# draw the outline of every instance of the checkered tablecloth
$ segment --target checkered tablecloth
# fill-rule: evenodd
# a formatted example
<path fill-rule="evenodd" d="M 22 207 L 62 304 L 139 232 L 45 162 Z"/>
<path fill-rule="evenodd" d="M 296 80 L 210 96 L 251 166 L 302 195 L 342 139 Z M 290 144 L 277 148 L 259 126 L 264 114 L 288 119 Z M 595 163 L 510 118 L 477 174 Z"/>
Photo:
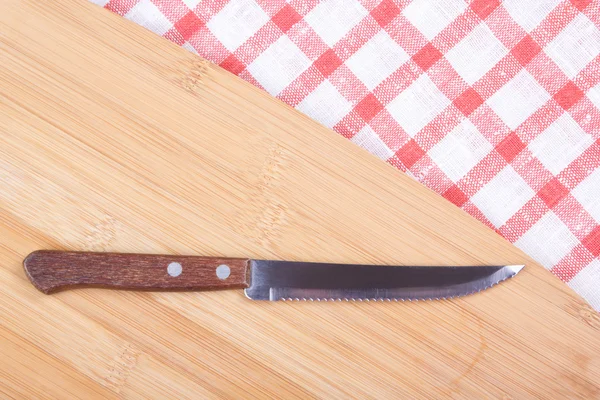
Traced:
<path fill-rule="evenodd" d="M 97 3 L 214 62 L 300 110 L 423 183 L 492 228 L 536 259 L 600 310 L 600 2 L 587 0 L 419 0 L 409 1 L 373 0 L 285 1 L 252 0 L 92 0 Z"/>

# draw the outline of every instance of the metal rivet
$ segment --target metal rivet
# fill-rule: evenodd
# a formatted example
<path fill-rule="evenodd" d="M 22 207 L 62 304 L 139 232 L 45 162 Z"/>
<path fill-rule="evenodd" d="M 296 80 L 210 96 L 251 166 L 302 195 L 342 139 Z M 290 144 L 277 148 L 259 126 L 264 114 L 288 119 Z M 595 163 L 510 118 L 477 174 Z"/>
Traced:
<path fill-rule="evenodd" d="M 216 274 L 218 278 L 222 280 L 226 279 L 230 276 L 231 270 L 230 272 L 230 268 L 228 265 L 222 264 L 223 265 L 219 265 L 216 269 Z"/>
<path fill-rule="evenodd" d="M 176 262 L 172 262 L 168 265 L 167 270 L 168 274 L 172 277 L 176 277 L 182 274 L 182 266 L 180 263 Z"/>

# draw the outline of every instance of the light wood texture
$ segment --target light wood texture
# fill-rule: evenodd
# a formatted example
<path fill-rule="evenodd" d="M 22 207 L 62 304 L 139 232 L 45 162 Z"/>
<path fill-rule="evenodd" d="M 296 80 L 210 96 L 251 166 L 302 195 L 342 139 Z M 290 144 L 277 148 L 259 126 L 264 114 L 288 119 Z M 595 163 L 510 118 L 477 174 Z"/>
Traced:
<path fill-rule="evenodd" d="M 82 0 L 48 2 L 4 0 L 0 14 L 0 380 L 1 396 L 75 398 L 312 398 L 600 398 L 600 318 L 564 284 L 489 229 L 411 179 L 313 121 L 217 67 L 123 19 Z M 405 303 L 304 303 L 248 301 L 240 291 L 200 293 L 146 293 L 90 289 L 43 295 L 30 284 L 21 265 L 24 256 L 39 248 L 262 258 L 357 263 L 466 265 L 527 264 L 518 277 L 483 293 L 453 301 Z"/>
<path fill-rule="evenodd" d="M 249 287 L 249 273 L 248 269 L 249 259 L 243 259 L 208 257 L 99 252 L 75 252 L 55 250 L 36 250 L 27 256 L 23 263 L 26 274 L 35 287 L 47 295 L 61 290 L 88 287 L 139 290 L 170 291 L 197 291 L 210 290 L 241 289 Z M 221 266 L 227 268 L 227 280 L 219 278 L 217 270 Z"/>

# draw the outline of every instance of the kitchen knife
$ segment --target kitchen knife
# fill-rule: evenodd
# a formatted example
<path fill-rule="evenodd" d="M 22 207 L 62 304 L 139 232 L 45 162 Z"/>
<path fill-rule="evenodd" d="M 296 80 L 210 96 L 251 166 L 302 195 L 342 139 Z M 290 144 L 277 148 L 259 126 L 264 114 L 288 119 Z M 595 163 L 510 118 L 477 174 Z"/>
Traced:
<path fill-rule="evenodd" d="M 254 300 L 276 300 L 345 301 L 443 299 L 472 294 L 488 288 L 517 274 L 525 266 L 521 265 L 459 267 L 420 267 L 318 263 L 186 256 L 110 253 L 78 252 L 40 250 L 32 253 L 24 260 L 24 267 L 27 275 L 36 288 L 47 294 L 64 289 L 80 287 L 97 287 L 138 290 L 196 291 L 230 289 L 244 289 L 247 297 Z"/>

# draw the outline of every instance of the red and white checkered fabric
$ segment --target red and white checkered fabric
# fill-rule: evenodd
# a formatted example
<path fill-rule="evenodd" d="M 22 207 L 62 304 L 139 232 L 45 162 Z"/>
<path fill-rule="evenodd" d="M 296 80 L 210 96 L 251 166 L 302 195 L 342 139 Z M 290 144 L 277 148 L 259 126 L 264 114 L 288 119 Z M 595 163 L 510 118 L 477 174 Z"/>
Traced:
<path fill-rule="evenodd" d="M 370 0 L 287 1 L 250 0 L 92 0 L 218 64 L 310 116 L 412 176 L 491 227 L 544 265 L 600 310 L 600 3 L 589 0 L 472 0 L 416 0 L 412 1 Z"/>

